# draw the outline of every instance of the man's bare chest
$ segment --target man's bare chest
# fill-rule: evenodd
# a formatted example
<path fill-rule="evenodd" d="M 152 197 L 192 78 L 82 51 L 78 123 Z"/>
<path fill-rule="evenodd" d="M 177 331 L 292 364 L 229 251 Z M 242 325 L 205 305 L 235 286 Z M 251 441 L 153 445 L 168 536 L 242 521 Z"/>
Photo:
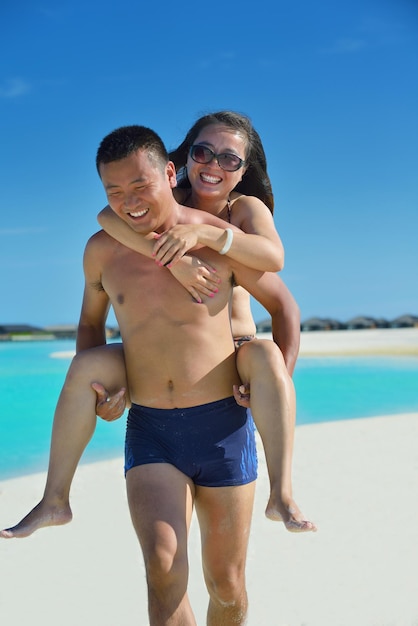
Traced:
<path fill-rule="evenodd" d="M 137 302 L 139 298 L 143 300 L 143 304 L 156 305 L 166 301 L 178 288 L 177 281 L 173 281 L 167 268 L 158 266 L 155 261 L 133 252 L 128 251 L 121 254 L 117 254 L 102 268 L 102 284 L 114 307 L 130 303 Z"/>
<path fill-rule="evenodd" d="M 176 318 L 183 318 L 188 319 L 191 305 L 196 304 L 186 285 L 181 283 L 168 268 L 159 266 L 154 260 L 138 254 L 124 248 L 110 258 L 102 269 L 102 285 L 107 294 L 116 313 L 123 312 L 130 316 L 133 311 L 136 316 L 162 315 L 172 315 Z M 219 272 L 222 282 L 219 291 L 214 298 L 204 298 L 204 306 L 214 311 L 222 308 L 229 299 L 231 289 L 229 275 L 221 265 Z M 199 259 L 212 262 L 220 255 L 207 254 L 199 250 Z"/>

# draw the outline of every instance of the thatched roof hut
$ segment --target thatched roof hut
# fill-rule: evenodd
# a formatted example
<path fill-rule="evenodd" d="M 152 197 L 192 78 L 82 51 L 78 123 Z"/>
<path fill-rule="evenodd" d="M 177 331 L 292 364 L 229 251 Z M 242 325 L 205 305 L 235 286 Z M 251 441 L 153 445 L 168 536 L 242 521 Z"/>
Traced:
<path fill-rule="evenodd" d="M 377 328 L 377 322 L 375 318 L 363 316 L 358 316 L 351 319 L 346 322 L 347 329 L 366 329 Z"/>
<path fill-rule="evenodd" d="M 306 320 L 301 323 L 301 330 L 304 331 L 329 330 L 337 330 L 345 328 L 344 324 L 337 320 L 329 318 L 323 318 L 313 317 Z"/>
<path fill-rule="evenodd" d="M 406 314 L 396 318 L 390 322 L 390 327 L 395 328 L 414 327 L 418 327 L 418 316 L 410 315 L 411 314 Z"/>
<path fill-rule="evenodd" d="M 271 318 L 268 318 L 264 320 L 256 323 L 256 332 L 259 333 L 267 333 L 272 332 L 272 322 Z"/>

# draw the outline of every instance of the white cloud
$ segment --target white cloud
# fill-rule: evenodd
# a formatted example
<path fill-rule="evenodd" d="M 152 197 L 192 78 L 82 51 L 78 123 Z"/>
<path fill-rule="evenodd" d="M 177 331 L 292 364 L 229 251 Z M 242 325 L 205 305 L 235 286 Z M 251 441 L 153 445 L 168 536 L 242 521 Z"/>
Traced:
<path fill-rule="evenodd" d="M 8 98 L 10 99 L 22 96 L 30 91 L 30 87 L 29 83 L 18 77 L 7 80 L 4 85 L 0 86 L 0 98 Z"/>
<path fill-rule="evenodd" d="M 361 22 L 355 30 L 352 36 L 342 37 L 338 39 L 331 45 L 322 51 L 328 54 L 351 54 L 356 53 L 366 48 L 374 48 L 383 46 L 396 44 L 404 39 L 406 30 L 404 21 L 397 19 L 391 21 L 378 17 L 368 17 Z"/>

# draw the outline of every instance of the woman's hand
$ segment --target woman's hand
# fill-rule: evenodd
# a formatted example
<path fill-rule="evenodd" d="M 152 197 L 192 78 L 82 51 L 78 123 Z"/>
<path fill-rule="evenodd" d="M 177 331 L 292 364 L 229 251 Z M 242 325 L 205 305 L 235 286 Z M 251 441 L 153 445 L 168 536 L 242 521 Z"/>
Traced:
<path fill-rule="evenodd" d="M 216 269 L 204 262 L 199 258 L 187 255 L 182 257 L 179 262 L 172 266 L 167 267 L 172 274 L 190 294 L 197 303 L 202 303 L 202 296 L 213 297 L 218 291 L 221 280 L 216 274 Z"/>
<path fill-rule="evenodd" d="M 198 230 L 199 225 L 177 225 L 164 233 L 155 235 L 156 242 L 154 246 L 152 254 L 155 259 L 160 265 L 164 265 L 170 268 L 182 258 L 189 250 L 197 245 L 198 241 Z"/>

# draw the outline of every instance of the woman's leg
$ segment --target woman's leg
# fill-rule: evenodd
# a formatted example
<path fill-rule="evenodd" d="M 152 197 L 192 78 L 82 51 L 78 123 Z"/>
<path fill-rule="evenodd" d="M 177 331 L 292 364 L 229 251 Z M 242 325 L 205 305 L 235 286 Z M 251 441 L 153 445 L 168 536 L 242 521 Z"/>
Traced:
<path fill-rule="evenodd" d="M 293 499 L 292 488 L 292 463 L 296 410 L 296 402 L 294 386 L 279 348 L 271 340 L 255 340 L 242 344 L 237 353 L 237 368 L 242 382 L 250 382 L 251 412 L 263 443 L 270 482 L 270 497 L 266 510 L 266 517 L 275 520 L 283 520 L 288 530 L 296 532 L 316 530 L 315 525 L 305 519 Z"/>
<path fill-rule="evenodd" d="M 73 359 L 57 404 L 53 425 L 48 472 L 44 494 L 39 504 L 15 526 L 0 532 L 0 536 L 7 538 L 28 536 L 39 528 L 52 525 L 62 525 L 72 520 L 72 514 L 69 503 L 70 488 L 78 464 L 82 454 L 94 432 L 96 423 L 96 393 L 90 384 L 99 381 L 111 393 L 127 385 L 123 349 L 122 344 L 110 344 L 81 352 Z"/>

